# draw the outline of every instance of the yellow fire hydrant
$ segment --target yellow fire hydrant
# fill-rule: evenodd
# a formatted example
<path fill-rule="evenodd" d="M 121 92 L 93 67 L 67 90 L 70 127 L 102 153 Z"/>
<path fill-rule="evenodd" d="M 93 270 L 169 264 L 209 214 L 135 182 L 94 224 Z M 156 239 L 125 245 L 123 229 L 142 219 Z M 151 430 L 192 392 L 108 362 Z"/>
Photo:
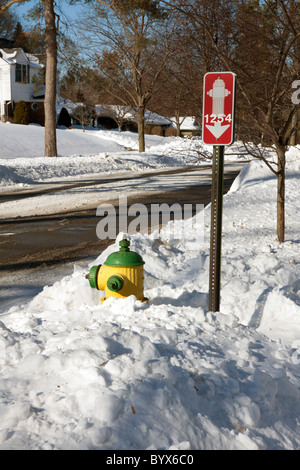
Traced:
<path fill-rule="evenodd" d="M 148 302 L 148 299 L 144 297 L 144 262 L 142 258 L 138 253 L 129 250 L 130 243 L 126 238 L 119 242 L 120 248 L 118 252 L 111 253 L 106 260 L 103 265 L 93 266 L 86 277 L 89 281 L 91 287 L 105 292 L 106 296 L 100 299 L 101 303 L 109 297 L 125 298 L 131 295 L 135 295 L 137 299 L 143 302 Z"/>

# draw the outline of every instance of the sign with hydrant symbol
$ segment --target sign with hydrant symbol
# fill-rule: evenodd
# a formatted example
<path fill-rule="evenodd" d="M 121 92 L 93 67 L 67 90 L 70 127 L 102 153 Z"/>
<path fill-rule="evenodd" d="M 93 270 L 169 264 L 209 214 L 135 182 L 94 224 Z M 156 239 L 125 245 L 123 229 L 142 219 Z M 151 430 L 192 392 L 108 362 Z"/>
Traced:
<path fill-rule="evenodd" d="M 212 145 L 228 145 L 232 143 L 234 139 L 234 120 L 236 75 L 231 72 L 211 72 L 204 75 L 203 92 L 203 104 L 202 127 L 202 139 L 205 144 Z"/>
<path fill-rule="evenodd" d="M 211 220 L 210 253 L 209 290 L 209 310 L 215 312 L 220 310 L 221 264 L 222 219 L 223 201 L 224 154 L 225 153 L 224 146 L 232 143 L 234 139 L 234 122 L 235 100 L 236 77 L 234 73 L 230 72 L 211 72 L 204 75 L 203 90 L 202 139 L 205 144 L 213 145 L 212 174 L 211 201 Z"/>

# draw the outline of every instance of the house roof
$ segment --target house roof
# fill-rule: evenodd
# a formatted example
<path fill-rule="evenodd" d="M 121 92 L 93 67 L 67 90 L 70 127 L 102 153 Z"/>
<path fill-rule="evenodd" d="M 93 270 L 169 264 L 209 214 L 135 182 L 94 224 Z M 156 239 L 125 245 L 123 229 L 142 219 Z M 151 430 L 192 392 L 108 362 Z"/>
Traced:
<path fill-rule="evenodd" d="M 118 116 L 122 116 L 125 120 L 133 122 L 137 122 L 137 111 L 132 109 L 128 106 L 116 105 L 95 105 L 96 114 L 99 116 L 112 116 L 110 117 Z M 166 118 L 148 110 L 145 110 L 145 121 L 147 124 L 162 125 L 169 125 L 170 121 Z"/>
<path fill-rule="evenodd" d="M 183 130 L 199 130 L 200 128 L 199 124 L 197 122 L 195 117 L 193 116 L 189 116 L 185 117 L 180 117 L 179 119 L 180 125 L 180 129 Z M 170 119 L 172 123 L 172 127 L 176 127 L 176 118 L 174 117 L 172 118 L 170 118 Z"/>
<path fill-rule="evenodd" d="M 133 122 L 137 122 L 137 112 L 128 106 L 116 105 L 102 105 L 98 104 L 94 106 L 95 112 L 98 117 L 110 117 L 114 118 L 122 116 L 125 121 Z M 146 109 L 145 114 L 145 121 L 147 124 L 162 125 L 169 125 L 170 121 L 164 117 L 150 111 Z M 57 113 L 60 113 L 62 106 L 66 108 L 70 114 L 72 114 L 72 110 L 79 106 L 83 105 L 83 103 L 73 103 L 72 101 L 65 99 L 61 97 L 59 103 L 57 107 Z"/>
<path fill-rule="evenodd" d="M 25 53 L 23 49 L 21 48 L 1 48 L 0 51 L 1 58 L 11 65 L 13 65 L 18 62 L 17 61 L 17 57 L 21 55 L 23 60 L 19 63 L 23 63 L 25 62 L 29 65 L 34 68 L 43 68 L 43 65 L 39 64 L 39 59 L 33 55 L 31 54 Z"/>
<path fill-rule="evenodd" d="M 12 39 L 2 38 L 1 36 L 0 41 L 0 48 L 7 47 L 5 48 L 10 48 L 14 46 L 14 40 Z"/>

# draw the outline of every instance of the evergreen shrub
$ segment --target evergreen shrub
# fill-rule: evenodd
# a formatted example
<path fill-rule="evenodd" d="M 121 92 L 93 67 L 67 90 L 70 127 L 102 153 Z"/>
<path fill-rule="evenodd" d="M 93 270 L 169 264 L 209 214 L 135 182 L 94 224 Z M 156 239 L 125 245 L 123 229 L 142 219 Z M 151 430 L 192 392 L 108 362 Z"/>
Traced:
<path fill-rule="evenodd" d="M 63 126 L 67 127 L 67 128 L 71 126 L 71 119 L 69 114 L 66 108 L 64 107 L 62 107 L 62 108 L 59 115 L 58 120 L 58 124 L 59 126 Z"/>
<path fill-rule="evenodd" d="M 28 125 L 29 123 L 29 111 L 26 103 L 22 100 L 17 103 L 14 113 L 14 122 L 15 124 L 19 124 Z"/>

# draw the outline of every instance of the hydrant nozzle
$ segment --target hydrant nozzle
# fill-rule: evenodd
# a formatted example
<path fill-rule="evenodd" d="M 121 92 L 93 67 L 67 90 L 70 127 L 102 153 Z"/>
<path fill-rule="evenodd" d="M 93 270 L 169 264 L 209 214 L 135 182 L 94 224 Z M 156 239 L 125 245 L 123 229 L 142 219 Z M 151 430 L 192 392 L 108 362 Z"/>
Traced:
<path fill-rule="evenodd" d="M 122 288 L 124 284 L 123 278 L 117 275 L 113 275 L 109 277 L 106 283 L 108 289 L 114 292 L 119 292 Z"/>

